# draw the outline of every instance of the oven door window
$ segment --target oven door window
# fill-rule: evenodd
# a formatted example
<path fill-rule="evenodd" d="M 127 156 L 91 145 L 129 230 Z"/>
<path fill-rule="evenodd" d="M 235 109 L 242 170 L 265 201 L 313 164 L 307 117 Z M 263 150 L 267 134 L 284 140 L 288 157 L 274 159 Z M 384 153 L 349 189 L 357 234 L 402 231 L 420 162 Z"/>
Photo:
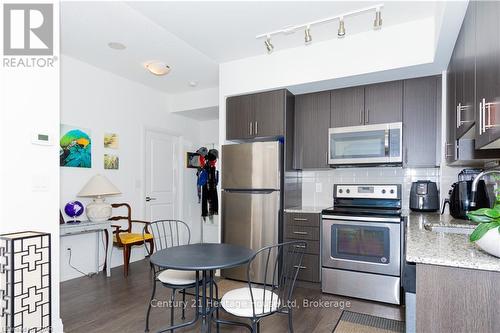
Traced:
<path fill-rule="evenodd" d="M 364 262 L 369 262 L 385 264 L 390 264 L 390 230 L 386 227 L 380 227 L 356 225 L 351 226 L 335 224 L 331 226 L 331 257 L 334 259 L 345 259 Z"/>
<path fill-rule="evenodd" d="M 386 157 L 388 153 L 386 145 L 386 130 L 373 130 L 375 131 L 370 131 L 343 133 L 332 133 L 330 137 L 330 154 L 331 158 L 336 159 L 359 158 L 367 158 Z"/>

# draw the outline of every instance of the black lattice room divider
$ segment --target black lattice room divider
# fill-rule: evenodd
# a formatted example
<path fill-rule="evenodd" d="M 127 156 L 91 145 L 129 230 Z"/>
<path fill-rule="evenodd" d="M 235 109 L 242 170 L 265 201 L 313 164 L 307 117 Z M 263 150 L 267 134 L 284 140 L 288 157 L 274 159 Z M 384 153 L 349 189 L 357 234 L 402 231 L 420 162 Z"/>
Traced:
<path fill-rule="evenodd" d="M 18 332 L 35 333 L 51 331 L 51 267 L 50 263 L 51 249 L 50 234 L 30 231 L 0 235 L 0 316 L 1 320 L 0 331 L 9 333 Z"/>

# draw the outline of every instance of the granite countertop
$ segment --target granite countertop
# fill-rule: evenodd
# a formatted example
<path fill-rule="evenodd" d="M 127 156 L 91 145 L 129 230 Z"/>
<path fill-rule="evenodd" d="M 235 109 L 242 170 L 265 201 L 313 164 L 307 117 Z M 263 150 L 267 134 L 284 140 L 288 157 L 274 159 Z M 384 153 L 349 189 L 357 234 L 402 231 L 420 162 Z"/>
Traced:
<path fill-rule="evenodd" d="M 449 215 L 440 215 L 436 213 L 414 213 L 408 214 L 406 242 L 406 260 L 410 262 L 464 268 L 494 271 L 500 271 L 500 259 L 481 250 L 474 244 L 469 242 L 468 235 L 464 234 L 450 233 L 431 231 L 424 228 L 425 225 L 464 228 L 475 228 L 476 225 L 467 220 L 455 219 Z"/>
<path fill-rule="evenodd" d="M 327 206 L 302 206 L 300 207 L 285 208 L 284 211 L 284 212 L 289 213 L 314 213 L 318 214 L 322 212 L 323 209 L 330 208 Z"/>

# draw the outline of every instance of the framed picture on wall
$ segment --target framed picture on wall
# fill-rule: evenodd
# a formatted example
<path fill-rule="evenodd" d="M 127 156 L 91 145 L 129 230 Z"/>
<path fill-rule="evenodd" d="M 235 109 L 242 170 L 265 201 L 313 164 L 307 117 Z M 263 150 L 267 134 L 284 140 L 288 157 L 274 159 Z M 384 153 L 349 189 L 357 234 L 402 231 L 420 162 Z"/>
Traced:
<path fill-rule="evenodd" d="M 186 168 L 194 168 L 196 169 L 200 167 L 199 156 L 200 156 L 198 153 L 194 152 L 186 152 Z"/>
<path fill-rule="evenodd" d="M 92 143 L 90 130 L 73 126 L 61 124 L 60 131 L 60 166 L 63 167 L 91 168 L 92 164 Z"/>

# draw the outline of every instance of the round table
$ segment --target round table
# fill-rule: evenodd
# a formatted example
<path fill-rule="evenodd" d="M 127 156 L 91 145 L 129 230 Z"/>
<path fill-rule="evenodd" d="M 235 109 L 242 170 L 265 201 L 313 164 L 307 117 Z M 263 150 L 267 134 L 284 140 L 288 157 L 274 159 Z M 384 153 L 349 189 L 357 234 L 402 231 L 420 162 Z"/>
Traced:
<path fill-rule="evenodd" d="M 241 246 L 229 244 L 207 243 L 201 244 L 192 244 L 172 247 L 155 252 L 150 258 L 151 263 L 161 268 L 170 269 L 192 271 L 196 271 L 196 280 L 201 281 L 202 291 L 202 298 L 201 311 L 203 322 L 201 332 L 210 331 L 213 309 L 212 305 L 213 293 L 213 285 L 214 271 L 218 269 L 226 269 L 242 265 L 250 261 L 255 252 L 247 248 Z M 196 300 L 197 309 L 195 317 L 192 321 L 180 324 L 161 330 L 161 332 L 167 331 L 195 324 L 198 321 L 200 312 L 198 308 L 201 305 Z M 200 283 L 195 286 L 195 298 L 198 299 Z M 207 284 L 209 284 L 210 301 L 207 307 Z M 203 277 L 198 276 L 201 270 Z"/>

